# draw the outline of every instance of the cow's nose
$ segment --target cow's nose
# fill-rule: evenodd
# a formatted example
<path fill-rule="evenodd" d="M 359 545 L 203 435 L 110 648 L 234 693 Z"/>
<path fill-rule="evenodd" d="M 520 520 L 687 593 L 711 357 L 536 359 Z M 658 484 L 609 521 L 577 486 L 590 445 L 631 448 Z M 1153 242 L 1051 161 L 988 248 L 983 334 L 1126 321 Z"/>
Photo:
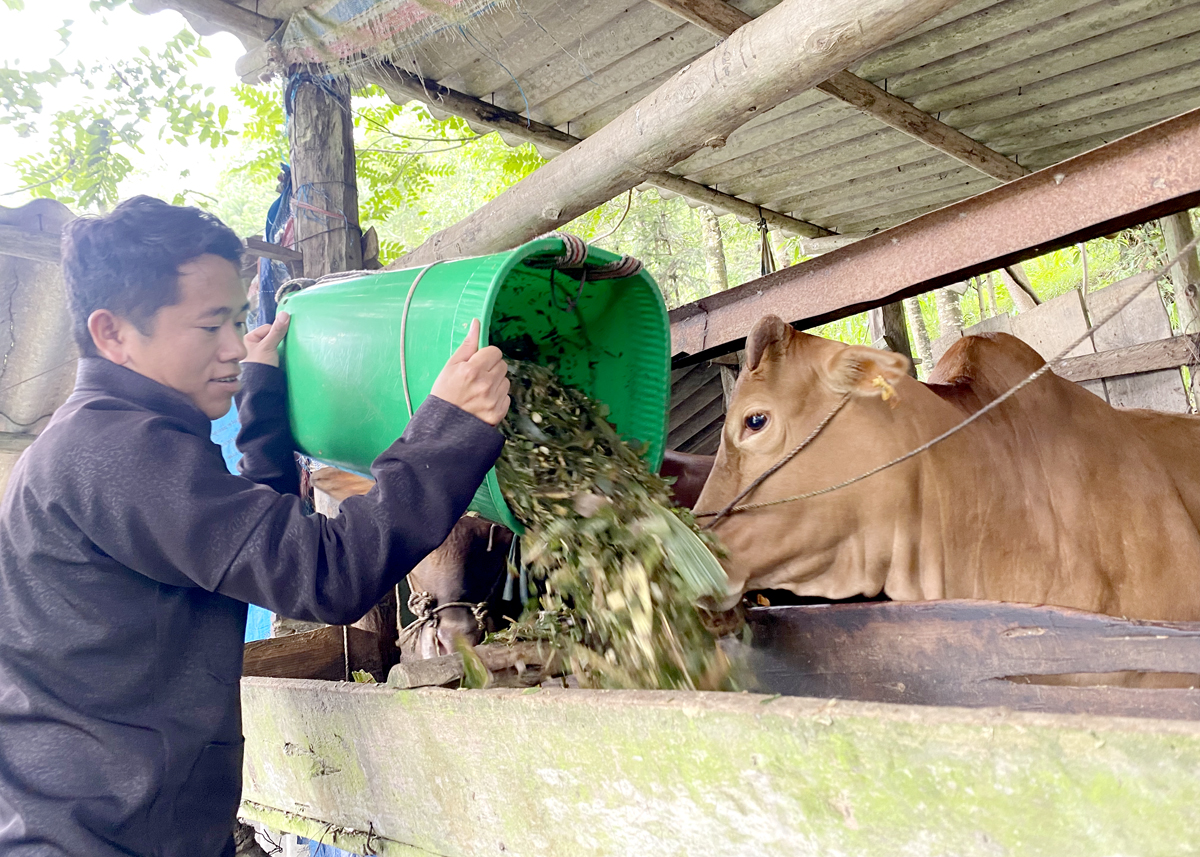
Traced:
<path fill-rule="evenodd" d="M 470 610 L 466 608 L 453 607 L 445 610 L 441 613 L 436 633 L 437 648 L 444 654 L 455 652 L 456 640 L 459 636 L 464 638 L 468 645 L 475 646 L 482 642 L 483 634 Z"/>

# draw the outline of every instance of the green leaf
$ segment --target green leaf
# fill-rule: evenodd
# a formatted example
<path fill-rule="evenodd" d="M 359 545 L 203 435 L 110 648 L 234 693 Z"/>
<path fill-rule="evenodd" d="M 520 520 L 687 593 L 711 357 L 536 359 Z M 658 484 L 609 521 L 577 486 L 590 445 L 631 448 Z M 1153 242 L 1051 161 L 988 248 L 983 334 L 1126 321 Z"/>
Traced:
<path fill-rule="evenodd" d="M 223 127 L 227 124 L 229 109 L 227 105 L 221 105 L 218 111 L 218 118 L 219 124 Z"/>

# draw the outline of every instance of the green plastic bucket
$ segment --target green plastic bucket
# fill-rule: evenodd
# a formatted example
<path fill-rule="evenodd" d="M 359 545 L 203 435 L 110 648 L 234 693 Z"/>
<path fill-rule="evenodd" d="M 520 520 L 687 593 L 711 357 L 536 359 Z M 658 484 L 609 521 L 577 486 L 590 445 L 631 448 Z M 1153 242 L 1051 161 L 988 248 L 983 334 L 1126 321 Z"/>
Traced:
<path fill-rule="evenodd" d="M 282 353 L 288 380 L 291 426 L 299 448 L 313 459 L 366 475 L 373 460 L 402 433 L 410 418 L 402 375 L 406 374 L 409 401 L 414 410 L 427 397 L 439 372 L 466 335 L 472 318 L 482 320 L 481 345 L 521 341 L 526 357 L 557 366 L 562 378 L 608 405 L 613 426 L 627 439 L 648 445 L 646 459 L 655 470 L 662 464 L 670 389 L 670 335 L 666 308 L 656 283 L 645 271 L 623 278 L 581 282 L 567 273 L 537 266 L 565 253 L 561 238 L 546 236 L 505 253 L 439 263 L 425 268 L 382 272 L 325 283 L 287 296 L 279 306 L 293 317 Z M 476 494 L 470 508 L 488 519 L 522 531 L 504 501 L 494 469 Z M 589 247 L 588 266 L 617 262 L 617 254 Z M 401 365 L 401 326 L 404 330 L 404 374 Z"/>

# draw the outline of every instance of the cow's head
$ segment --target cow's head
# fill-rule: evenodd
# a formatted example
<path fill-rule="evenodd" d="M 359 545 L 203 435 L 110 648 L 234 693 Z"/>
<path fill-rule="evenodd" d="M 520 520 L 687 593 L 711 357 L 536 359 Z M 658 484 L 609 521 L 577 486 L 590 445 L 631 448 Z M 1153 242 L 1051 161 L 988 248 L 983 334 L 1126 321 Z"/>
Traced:
<path fill-rule="evenodd" d="M 461 636 L 472 646 L 482 642 L 486 632 L 498 630 L 503 616 L 517 616 L 521 605 L 502 601 L 506 570 L 506 560 L 513 537 L 511 530 L 478 517 L 466 516 L 459 520 L 443 544 L 414 567 L 408 578 L 411 591 L 428 595 L 427 599 L 419 597 L 410 602 L 410 608 L 420 602 L 432 621 L 422 622 L 416 634 L 407 641 L 405 655 L 411 654 L 418 658 L 429 658 L 454 653 L 457 638 Z M 455 604 L 485 605 L 479 617 L 471 606 L 447 606 Z"/>
<path fill-rule="evenodd" d="M 733 394 L 714 468 L 696 504 L 699 511 L 721 510 L 757 478 L 801 443 L 849 395 L 849 400 L 813 443 L 740 502 L 745 504 L 779 499 L 830 486 L 860 473 L 904 451 L 912 433 L 896 419 L 909 400 L 930 392 L 907 374 L 911 363 L 901 355 L 861 346 L 851 346 L 801 333 L 773 315 L 759 320 L 747 340 L 745 361 Z M 905 465 L 854 485 L 819 497 L 733 514 L 721 520 L 714 530 L 726 546 L 731 601 L 747 589 L 776 588 L 831 598 L 878 594 L 888 571 L 873 555 L 878 540 L 889 540 L 887 528 L 894 526 L 893 506 L 903 501 Z"/>

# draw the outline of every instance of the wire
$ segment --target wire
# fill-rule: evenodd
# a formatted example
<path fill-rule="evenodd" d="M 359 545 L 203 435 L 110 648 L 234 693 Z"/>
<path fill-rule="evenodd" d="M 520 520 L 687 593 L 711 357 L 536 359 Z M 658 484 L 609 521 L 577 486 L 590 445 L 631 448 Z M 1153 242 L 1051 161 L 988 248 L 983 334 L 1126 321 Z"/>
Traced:
<path fill-rule="evenodd" d="M 627 202 L 623 213 L 615 226 L 603 235 L 592 239 L 589 243 L 594 245 L 603 240 L 613 235 L 622 225 L 630 211 L 632 202 L 633 189 L 631 188 L 628 193 Z"/>

